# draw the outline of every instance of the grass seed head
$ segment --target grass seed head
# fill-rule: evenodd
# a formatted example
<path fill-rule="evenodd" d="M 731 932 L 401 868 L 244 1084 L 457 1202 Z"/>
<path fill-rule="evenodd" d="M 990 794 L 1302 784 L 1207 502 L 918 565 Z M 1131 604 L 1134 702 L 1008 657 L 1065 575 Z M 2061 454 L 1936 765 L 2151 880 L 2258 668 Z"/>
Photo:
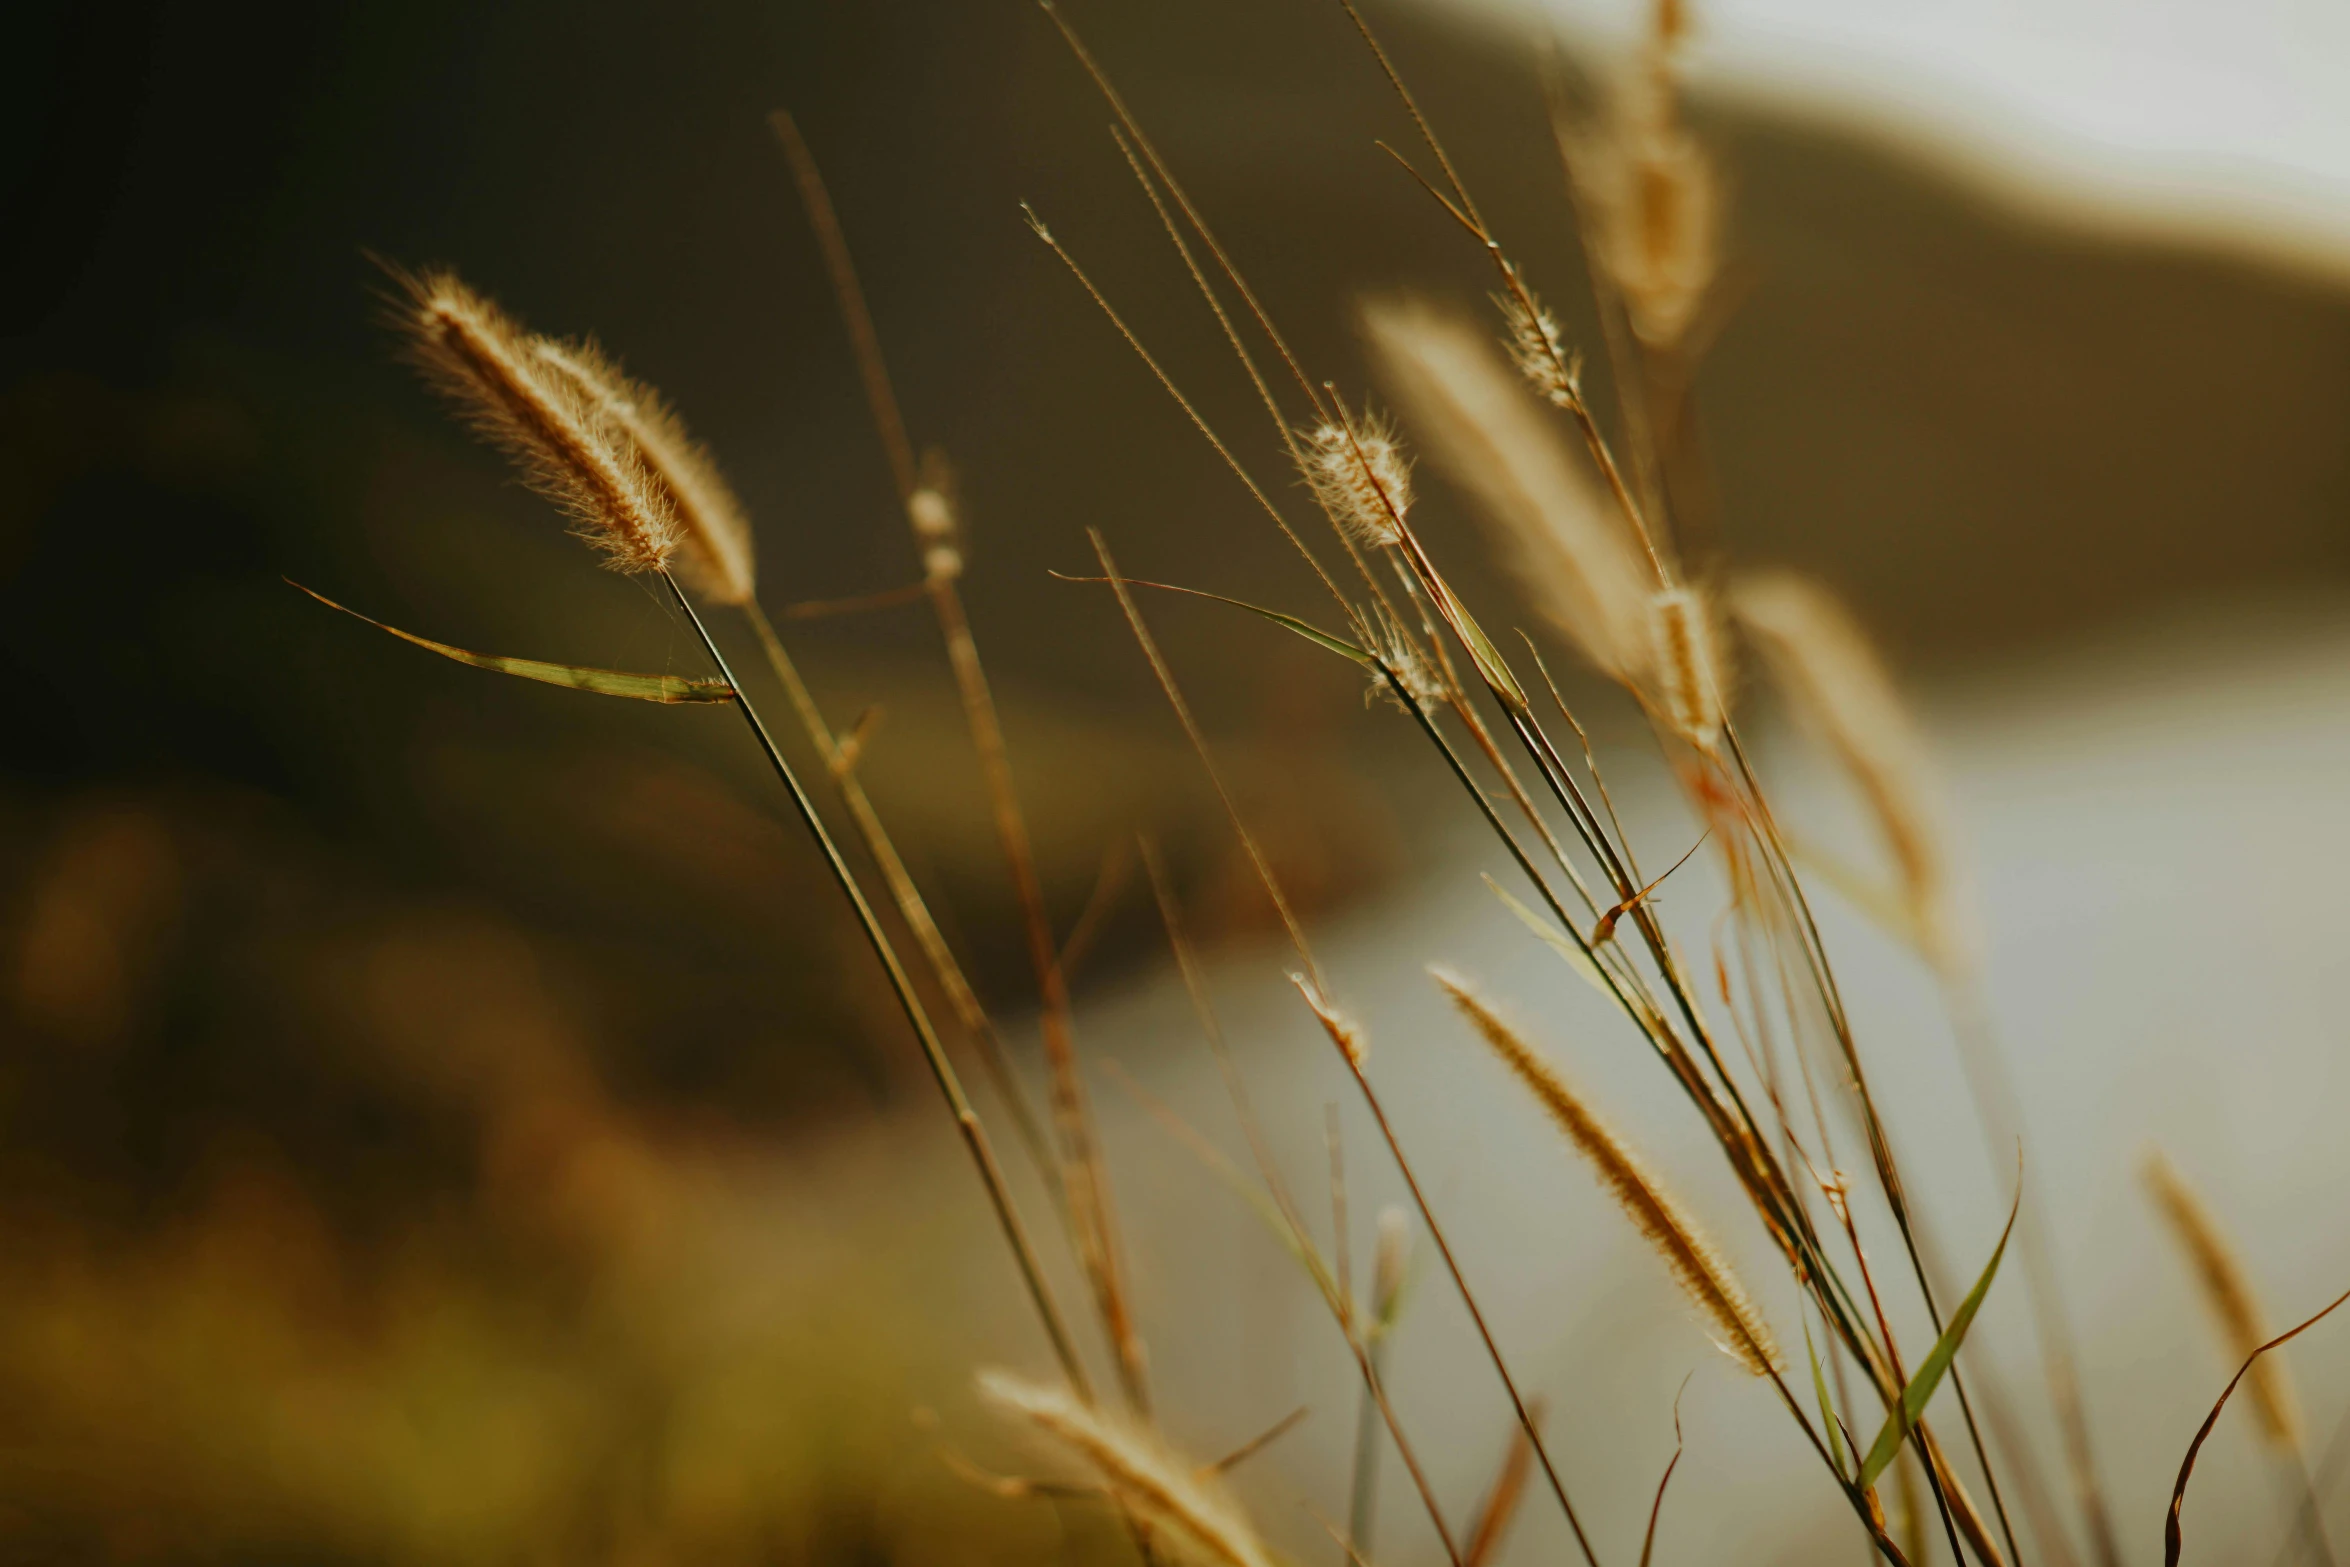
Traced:
<path fill-rule="evenodd" d="M 2245 1266 L 2211 1209 L 2159 1149 L 2147 1154 L 2142 1172 L 2148 1191 L 2193 1268 L 2207 1306 L 2224 1339 L 2227 1353 L 2240 1363 L 2275 1335 Z M 2265 1440 L 2281 1449 L 2297 1448 L 2301 1439 L 2301 1419 L 2286 1368 L 2278 1352 L 2254 1360 L 2244 1382 Z"/>
<path fill-rule="evenodd" d="M 645 469 L 669 500 L 678 522 L 677 570 L 693 589 L 710 602 L 739 605 L 752 599 L 756 588 L 755 554 L 750 527 L 740 502 L 719 471 L 708 449 L 692 438 L 673 409 L 654 389 L 627 376 L 593 341 L 562 343 L 540 336 L 531 345 L 538 358 L 577 385 L 601 416 L 632 444 Z"/>
<path fill-rule="evenodd" d="M 1001 1370 L 987 1370 L 977 1377 L 981 1396 L 1007 1414 L 1023 1419 L 1093 1470 L 1108 1491 L 1146 1527 L 1155 1543 L 1167 1546 L 1179 1560 L 1207 1567 L 1273 1567 L 1274 1559 L 1243 1512 L 1213 1480 L 1169 1450 L 1156 1433 L 1088 1407 L 1063 1390 L 1030 1381 Z"/>
<path fill-rule="evenodd" d="M 1649 606 L 1655 674 L 1663 715 L 1674 732 L 1697 749 L 1711 755 L 1720 740 L 1724 709 L 1723 692 L 1710 606 L 1696 590 L 1677 584 L 1653 594 Z"/>
<path fill-rule="evenodd" d="M 1474 497 L 1536 603 L 1598 668 L 1626 682 L 1636 681 L 1650 664 L 1646 604 L 1655 581 L 1625 520 L 1612 513 L 1583 455 L 1572 447 L 1482 333 L 1467 323 L 1414 302 L 1388 301 L 1366 310 L 1365 327 L 1392 393 L 1431 458 Z"/>
<path fill-rule="evenodd" d="M 1963 962 L 1972 944 L 1961 906 L 1936 783 L 1923 741 L 1908 709 L 1866 634 L 1847 610 L 1820 584 L 1791 573 L 1774 572 L 1741 579 L 1729 590 L 1730 609 L 1750 644 L 1759 652 L 1798 719 L 1837 758 L 1868 804 L 1897 868 L 1907 909 L 1928 956 L 1941 963 Z"/>
<path fill-rule="evenodd" d="M 1321 508 L 1349 535 L 1368 548 L 1397 543 L 1413 500 L 1410 479 L 1410 462 L 1386 421 L 1373 418 L 1354 426 L 1326 422 L 1301 435 L 1300 450 L 1305 480 Z"/>
<path fill-rule="evenodd" d="M 1651 348 L 1670 349 L 1684 342 L 1717 275 L 1724 204 L 1719 177 L 1707 152 L 1680 120 L 1678 51 L 1687 26 L 1681 6 L 1659 5 L 1647 46 L 1618 79 L 1598 125 L 1581 137 L 1570 158 L 1574 178 L 1595 225 L 1593 253 L 1616 286 L 1636 335 Z"/>
<path fill-rule="evenodd" d="M 1783 1360 L 1768 1325 L 1716 1247 L 1630 1148 L 1534 1047 L 1459 976 L 1437 967 L 1431 973 L 1483 1039 L 1550 1114 L 1664 1262 L 1725 1353 L 1756 1376 L 1780 1369 Z"/>
<path fill-rule="evenodd" d="M 431 385 L 456 405 L 476 432 L 508 453 L 526 483 L 555 503 L 616 570 L 636 572 L 665 570 L 679 543 L 680 526 L 674 508 L 629 440 L 620 435 L 579 384 L 537 356 L 526 333 L 493 303 L 444 270 L 415 275 L 393 274 L 410 299 L 396 321 L 408 340 L 410 357 Z"/>
<path fill-rule="evenodd" d="M 1560 409 L 1574 409 L 1582 403 L 1581 378 L 1583 363 L 1581 355 L 1567 349 L 1554 315 L 1520 285 L 1520 289 L 1495 295 L 1509 332 L 1508 345 L 1512 359 L 1524 380 L 1547 402 Z"/>

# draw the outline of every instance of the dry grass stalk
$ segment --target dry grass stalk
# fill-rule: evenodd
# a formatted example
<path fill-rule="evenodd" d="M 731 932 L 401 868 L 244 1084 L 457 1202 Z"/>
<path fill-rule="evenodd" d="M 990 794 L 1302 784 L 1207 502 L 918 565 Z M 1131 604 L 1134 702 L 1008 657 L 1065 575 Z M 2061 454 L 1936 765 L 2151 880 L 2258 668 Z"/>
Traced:
<path fill-rule="evenodd" d="M 1653 579 L 1623 525 L 1610 517 L 1581 460 L 1543 417 L 1514 374 L 1476 328 L 1412 302 L 1388 302 L 1369 307 L 1364 322 L 1374 350 L 1388 372 L 1389 386 L 1434 460 L 1477 499 L 1540 609 L 1602 670 L 1625 681 L 1637 680 L 1650 664 L 1643 608 Z"/>
<path fill-rule="evenodd" d="M 1792 573 L 1774 572 L 1739 579 L 1729 593 L 1732 612 L 1802 722 L 1827 746 L 1853 780 L 1876 819 L 1899 874 L 1904 902 L 1927 956 L 1945 967 L 1963 964 L 1968 946 L 1959 910 L 1940 801 L 1921 736 L 1864 630 L 1823 586 Z"/>
<path fill-rule="evenodd" d="M 1171 1453 L 1153 1431 L 1108 1417 L 1062 1390 L 1034 1383 L 999 1370 L 981 1372 L 977 1383 L 982 1396 L 1008 1414 L 1025 1419 L 1095 1471 L 1109 1491 L 1148 1532 L 1153 1544 L 1169 1548 L 1180 1560 L 1226 1567 L 1273 1567 L 1274 1559 L 1245 1515 L 1206 1470 Z"/>
<path fill-rule="evenodd" d="M 2160 1151 L 2149 1152 L 2141 1171 L 2149 1192 L 2193 1268 L 2206 1303 L 2232 1357 L 2240 1361 L 2248 1358 L 2273 1336 L 2269 1320 L 2240 1257 L 2213 1212 L 2172 1163 Z M 2282 1357 L 2265 1354 L 2252 1362 L 2245 1384 L 2265 1439 L 2279 1449 L 2299 1450 L 2302 1422 Z"/>
<path fill-rule="evenodd" d="M 531 343 L 534 354 L 582 389 L 598 412 L 632 443 L 642 464 L 668 498 L 679 525 L 677 571 L 707 601 L 729 605 L 746 604 L 756 592 L 755 555 L 750 527 L 741 505 L 707 448 L 692 438 L 673 409 L 652 387 L 628 377 L 593 341 L 562 343 L 541 336 Z"/>
<path fill-rule="evenodd" d="M 964 565 L 954 499 L 943 457 L 918 462 L 843 231 L 818 166 L 790 114 L 778 109 L 769 119 L 791 168 L 831 277 L 873 418 L 918 547 L 924 552 L 925 590 L 945 644 L 997 835 L 1016 892 L 1041 1005 L 1039 1023 L 1050 1073 L 1052 1112 L 1062 1166 L 1059 1179 L 1069 1230 L 1116 1359 L 1122 1388 L 1133 1408 L 1147 1411 L 1149 1398 L 1146 1357 L 1123 1275 L 1114 1208 L 1078 1063 L 1068 994 L 996 705 L 957 586 Z"/>
<path fill-rule="evenodd" d="M 393 275 L 411 301 L 396 321 L 409 340 L 409 356 L 432 385 L 453 403 L 479 435 L 509 453 L 527 483 L 555 504 L 613 568 L 628 572 L 664 571 L 679 545 L 679 523 L 673 508 L 629 440 L 614 428 L 579 384 L 538 358 L 525 331 L 493 303 L 446 270 Z"/>
<path fill-rule="evenodd" d="M 1665 1263 L 1726 1352 L 1754 1375 L 1766 1375 L 1781 1369 L 1781 1356 L 1769 1327 L 1717 1249 L 1633 1152 L 1546 1059 L 1460 977 L 1439 968 L 1430 972 L 1488 1044 L 1553 1117 Z"/>

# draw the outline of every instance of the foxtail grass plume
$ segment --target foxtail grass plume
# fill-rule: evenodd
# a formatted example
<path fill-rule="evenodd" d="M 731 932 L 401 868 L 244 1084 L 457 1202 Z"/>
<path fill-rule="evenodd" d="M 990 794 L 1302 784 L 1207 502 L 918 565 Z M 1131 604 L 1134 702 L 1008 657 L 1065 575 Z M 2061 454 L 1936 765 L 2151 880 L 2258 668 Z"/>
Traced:
<path fill-rule="evenodd" d="M 1366 704 L 1382 695 L 1401 708 L 1406 698 L 1429 710 L 1447 701 L 1452 694 L 1443 676 L 1427 656 L 1418 641 L 1405 631 L 1383 608 L 1374 608 L 1371 645 L 1383 669 L 1391 673 L 1405 695 L 1401 698 L 1383 675 L 1374 674 L 1366 694 Z"/>
<path fill-rule="evenodd" d="M 1781 1368 L 1781 1355 L 1768 1325 L 1717 1249 L 1631 1150 L 1546 1059 L 1460 977 L 1439 967 L 1430 972 L 1489 1046 L 1547 1110 L 1662 1259 L 1725 1352 L 1755 1376 Z"/>
<path fill-rule="evenodd" d="M 1569 155 L 1572 175 L 1595 226 L 1593 250 L 1624 302 L 1634 333 L 1650 348 L 1671 349 L 1685 341 L 1718 272 L 1723 203 L 1719 179 L 1705 150 L 1679 116 L 1679 49 L 1686 32 L 1686 17 L 1677 0 L 1660 0 L 1645 48 L 1616 83 L 1599 124 L 1577 139 Z"/>
<path fill-rule="evenodd" d="M 1581 405 L 1582 356 L 1567 349 L 1555 317 L 1520 283 L 1518 289 L 1494 295 L 1508 329 L 1510 356 L 1523 378 L 1545 401 L 1561 409 L 1573 409 Z"/>
<path fill-rule="evenodd" d="M 1869 806 L 1896 866 L 1908 914 L 1928 957 L 1945 966 L 1965 961 L 1971 943 L 1960 906 L 1938 792 L 1922 738 L 1868 637 L 1844 607 L 1820 584 L 1790 573 L 1773 572 L 1739 580 L 1728 593 L 1732 613 L 1801 721 L 1840 762 Z"/>
<path fill-rule="evenodd" d="M 2208 1205 L 2158 1149 L 2148 1153 L 2141 1171 L 2148 1191 L 2193 1268 L 2207 1306 L 2224 1339 L 2228 1354 L 2240 1363 L 2275 1335 L 2244 1265 Z M 2244 1382 L 2264 1438 L 2278 1448 L 2297 1449 L 2301 1440 L 2301 1419 L 2282 1356 L 2273 1352 L 2254 1360 Z"/>
<path fill-rule="evenodd" d="M 593 341 L 564 343 L 540 336 L 531 343 L 536 357 L 576 384 L 603 418 L 632 444 L 648 473 L 667 496 L 678 522 L 677 571 L 696 592 L 713 603 L 740 605 L 755 594 L 755 558 L 750 527 L 742 507 L 706 447 L 692 439 L 677 414 L 654 389 L 627 376 Z"/>
<path fill-rule="evenodd" d="M 1326 421 L 1300 436 L 1300 457 L 1304 478 L 1318 503 L 1338 526 L 1360 543 L 1371 548 L 1398 542 L 1412 502 L 1409 460 L 1385 422 L 1369 418 L 1356 427 Z"/>
<path fill-rule="evenodd" d="M 1649 606 L 1656 680 L 1662 713 L 1671 730 L 1698 750 L 1711 754 L 1720 740 L 1725 706 L 1710 605 L 1695 589 L 1677 584 L 1652 595 Z"/>
<path fill-rule="evenodd" d="M 398 320 L 413 359 L 429 383 L 456 405 L 479 434 L 508 453 L 527 483 L 556 504 L 615 569 L 632 572 L 664 570 L 679 544 L 679 525 L 674 508 L 637 453 L 576 382 L 538 357 L 522 329 L 492 303 L 446 271 L 394 276 L 411 298 Z"/>
<path fill-rule="evenodd" d="M 977 1385 L 982 1396 L 1001 1411 L 1027 1421 L 1093 1470 L 1113 1497 L 1148 1531 L 1153 1542 L 1169 1549 L 1177 1559 L 1207 1567 L 1274 1567 L 1274 1559 L 1236 1503 L 1203 1470 L 1170 1452 L 1156 1434 L 1088 1407 L 1063 1390 L 1035 1383 L 998 1369 L 980 1372 Z"/>
<path fill-rule="evenodd" d="M 1655 582 L 1625 521 L 1611 514 L 1582 456 L 1571 449 L 1480 331 L 1417 303 L 1389 301 L 1368 307 L 1364 325 L 1393 395 L 1432 459 L 1475 498 L 1538 606 L 1597 667 L 1623 681 L 1636 682 L 1650 665 L 1645 605 Z"/>

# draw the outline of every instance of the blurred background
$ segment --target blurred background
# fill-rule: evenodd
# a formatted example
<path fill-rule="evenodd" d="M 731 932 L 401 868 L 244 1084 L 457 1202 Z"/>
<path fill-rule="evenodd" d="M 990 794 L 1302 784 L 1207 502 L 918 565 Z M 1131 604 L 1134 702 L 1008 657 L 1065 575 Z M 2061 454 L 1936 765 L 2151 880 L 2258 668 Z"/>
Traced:
<path fill-rule="evenodd" d="M 1100 526 L 1134 573 L 1305 611 L 1312 583 L 1021 219 L 1032 203 L 1237 448 L 1279 478 L 1276 447 L 1104 130 L 1106 114 L 1032 6 L 912 1 L 32 8 L 11 26 L 0 164 L 8 181 L 0 348 L 0 652 L 18 716 L 0 732 L 0 1548 L 13 1560 L 1028 1561 L 1126 1548 L 1086 1510 L 1008 1505 L 956 1479 L 935 1440 L 1020 1468 L 967 1395 L 980 1360 L 1043 1365 L 983 1207 L 878 975 L 735 720 L 721 710 L 656 709 L 503 681 L 429 657 L 330 613 L 286 576 L 395 624 L 471 648 L 649 671 L 703 672 L 691 631 L 643 585 L 600 572 L 391 359 L 377 259 L 450 264 L 542 331 L 596 334 L 718 451 L 756 520 L 769 606 L 882 592 L 914 582 L 918 564 L 820 261 L 765 117 L 788 105 L 824 164 L 917 442 L 954 461 L 968 527 L 965 592 L 1004 710 L 1047 892 L 1064 929 L 1096 911 L 1079 985 L 1088 1055 L 1113 1058 L 1208 1125 L 1214 1086 L 1125 847 L 1138 831 L 1165 845 L 1178 888 L 1304 1171 L 1319 1157 L 1321 1104 L 1338 1095 L 1293 1011 L 1269 914 L 1112 606 L 1061 581 L 1090 564 L 1084 530 Z M 1701 6 L 1693 113 L 1731 180 L 1736 309 L 1696 393 L 1723 535 L 1707 557 L 1797 565 L 1842 588 L 1923 696 L 1979 868 L 1995 1009 L 2019 1063 L 2113 1450 L 2132 1560 L 2151 1552 L 2171 1464 L 2225 1376 L 2130 1178 L 2137 1150 L 2159 1139 L 2239 1226 L 2281 1315 L 2314 1309 L 2350 1270 L 2338 1192 L 2345 767 L 2350 766 L 2350 37 L 2316 12 L 2167 4 L 1843 9 L 1824 0 Z M 1323 0 L 1068 8 L 1307 360 L 1353 393 L 1366 387 L 1357 302 L 1397 290 L 1474 306 L 1484 261 L 1372 143 L 1410 131 L 1350 26 Z M 1250 814 L 1378 1034 L 1444 1027 L 1417 966 L 1480 963 L 1560 1023 L 1555 979 L 1476 886 L 1464 806 L 1348 667 L 1211 605 L 1149 605 Z M 1301 1555 L 1330 1549 L 1296 1494 L 1338 1495 L 1352 1414 L 1343 1354 L 1309 1292 L 1224 1194 L 1105 1076 L 1098 1085 L 1171 1420 L 1203 1452 L 1234 1446 L 1301 1402 L 1316 1411 L 1249 1494 Z M 1528 1213 L 1557 1220 L 1556 1258 L 1512 1273 L 1498 1311 L 1569 1403 L 1639 1411 L 1624 1437 L 1591 1428 L 1573 1446 L 1607 1495 L 1641 1493 L 1670 1450 L 1670 1390 L 1706 1349 L 1528 1116 L 1457 1054 L 1398 1049 L 1442 1195 L 1498 1271 Z M 834 722 L 882 712 L 864 777 L 1026 1062 L 1024 951 L 936 632 L 920 605 L 784 624 Z M 1552 51 L 1582 94 L 1632 11 L 1391 0 L 1367 9 L 1572 339 L 1596 339 L 1540 85 Z M 1995 1212 L 1971 1128 L 1942 1111 L 1953 1079 L 1929 989 L 1857 921 L 1842 921 L 1863 1012 L 1880 1019 L 1918 1145 L 1962 1171 L 1949 1226 L 1968 1253 Z M 1811 1561 L 1833 1523 L 1793 1469 L 1691 1453 L 1718 1498 L 1679 1548 Z M 1398 1369 L 1467 1495 L 1491 1472 L 1500 1411 L 1442 1409 L 1461 1326 L 1430 1290 L 1426 1351 Z M 2264 1552 L 2280 1537 L 2259 1459 L 2219 1445 L 2197 1499 Z M 1731 1227 L 1727 1190 L 1623 1049 L 1625 1113 Z M 1475 602 L 1515 605 L 1462 509 L 1439 489 L 1427 511 L 1447 567 Z M 2350 1387 L 2326 1341 L 2299 1353 L 2321 1433 Z M 1787 788 L 1831 836 L 1850 805 L 1788 753 Z M 1774 1431 L 1730 1377 L 1702 1375 L 1691 1402 Z M 1679 832 L 1658 779 L 1627 783 L 1637 821 Z M 1433 1560 L 1396 1495 L 1390 1556 Z M 1602 743 L 1638 739 L 1638 714 L 1597 705 Z"/>

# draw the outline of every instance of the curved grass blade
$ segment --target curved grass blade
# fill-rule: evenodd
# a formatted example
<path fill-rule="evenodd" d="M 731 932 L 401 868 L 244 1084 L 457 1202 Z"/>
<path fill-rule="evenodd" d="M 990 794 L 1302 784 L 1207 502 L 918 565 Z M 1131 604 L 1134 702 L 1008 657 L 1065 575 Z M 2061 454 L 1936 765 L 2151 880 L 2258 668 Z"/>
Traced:
<path fill-rule="evenodd" d="M 722 703 L 736 700 L 736 690 L 727 681 L 633 673 L 479 653 L 447 645 L 388 625 L 338 603 L 288 578 L 291 585 L 324 605 L 359 619 L 411 644 L 474 667 L 549 684 L 605 695 L 667 704 Z"/>
<path fill-rule="evenodd" d="M 1862 1464 L 1858 1484 L 1864 1489 L 1873 1485 L 1897 1455 L 1906 1436 L 1914 1429 L 1961 1345 L 1993 1282 L 2020 1210 L 2021 1183 L 1998 1244 L 1978 1280 L 1952 1316 L 1946 1328 L 1904 1390 L 1899 1404 L 1890 1414 Z"/>
<path fill-rule="evenodd" d="M 1529 714 L 1531 709 L 1523 690 L 1497 649 L 1468 610 L 1439 576 L 1432 579 L 1441 611 L 1460 637 L 1490 689 L 1518 714 Z"/>
<path fill-rule="evenodd" d="M 1487 874 L 1483 879 L 1490 890 L 1531 932 L 1557 952 L 1563 960 L 1603 996 L 1612 1002 L 1618 999 L 1615 991 L 1590 957 L 1568 937 L 1560 933 L 1548 920 L 1515 897 Z"/>
<path fill-rule="evenodd" d="M 2317 1324 L 2350 1299 L 2350 1291 L 2346 1291 L 2313 1316 L 2254 1349 L 2227 1385 L 2202 1424 L 2185 1454 L 2174 1488 L 2165 1523 L 2165 1567 L 2177 1567 L 2183 1544 L 2180 1517 L 2185 1493 L 2202 1446 L 2210 1434 L 2229 1399 L 2262 1354 L 2279 1347 Z"/>
<path fill-rule="evenodd" d="M 1689 1379 L 1685 1377 L 1681 1390 L 1677 1392 L 1673 1410 L 1676 1439 L 1675 1451 L 1661 1475 L 1655 1494 L 1639 1561 L 1641 1567 L 1650 1567 L 1665 1493 L 1683 1455 L 1685 1445 L 1680 1416 L 1681 1393 L 1685 1393 Z M 1815 1355 L 1814 1366 L 1816 1376 L 1817 1366 Z"/>
<path fill-rule="evenodd" d="M 1303 1268 L 1333 1312 L 1343 1321 L 1352 1321 L 1352 1311 L 1328 1265 L 1273 1198 L 1174 1110 L 1113 1062 L 1106 1063 L 1109 1075 L 1212 1173 L 1227 1186 Z"/>
<path fill-rule="evenodd" d="M 1835 1470 L 1840 1479 L 1847 1477 L 1847 1462 L 1840 1423 L 1835 1415 L 1814 1343 L 1810 1334 L 1807 1319 L 1803 1325 L 1815 1394 Z"/>
<path fill-rule="evenodd" d="M 1131 586 L 1143 586 L 1165 591 L 1208 599 L 1242 609 L 1281 626 L 1329 651 L 1337 653 L 1365 667 L 1376 667 L 1377 661 L 1371 653 L 1343 639 L 1324 632 L 1301 619 L 1228 596 L 1172 584 L 1128 577 L 1119 579 Z M 1081 583 L 1107 583 L 1113 580 L 1105 576 L 1077 576 L 1052 572 L 1058 580 Z"/>

